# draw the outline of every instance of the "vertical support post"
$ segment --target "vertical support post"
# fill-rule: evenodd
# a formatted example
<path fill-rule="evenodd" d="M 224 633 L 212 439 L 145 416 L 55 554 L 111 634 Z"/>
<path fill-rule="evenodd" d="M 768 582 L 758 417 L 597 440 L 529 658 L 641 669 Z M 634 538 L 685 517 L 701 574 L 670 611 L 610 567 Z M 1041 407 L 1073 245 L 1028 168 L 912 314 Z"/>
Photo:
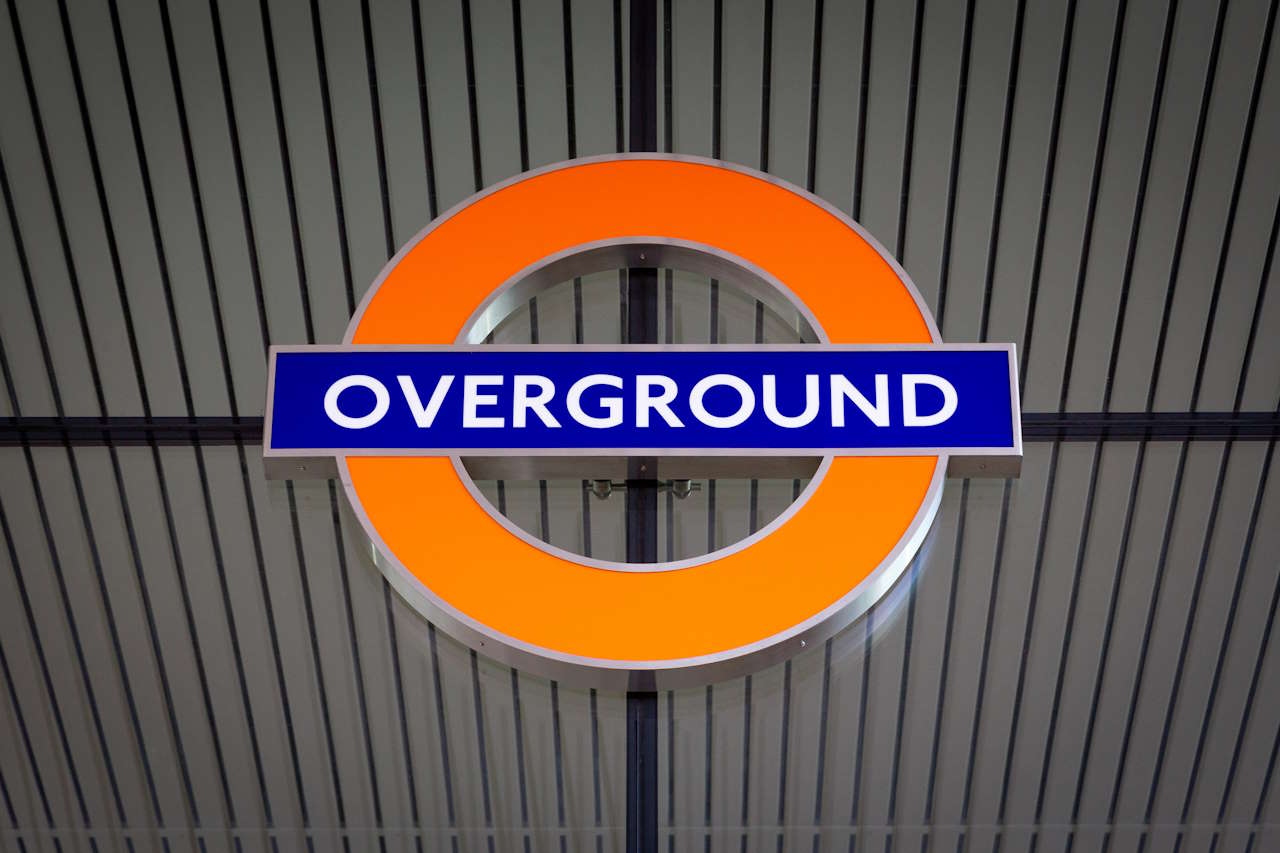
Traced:
<path fill-rule="evenodd" d="M 627 853 L 658 853 L 658 744 L 657 731 L 658 697 L 651 684 L 635 683 L 627 695 L 626 846 Z M 656 151 L 658 104 L 657 87 L 658 45 L 656 0 L 630 0 L 629 43 L 629 151 Z M 658 562 L 658 504 L 657 459 L 648 457 L 631 457 L 628 462 L 626 498 L 626 557 L 628 562 Z M 627 271 L 627 343 L 656 343 L 658 339 L 658 290 L 656 268 L 634 268 Z"/>
<path fill-rule="evenodd" d="M 633 563 L 653 563 L 658 561 L 658 486 L 656 457 L 628 457 L 626 480 L 626 560 Z M 657 270 L 653 268 L 630 268 L 627 273 L 628 343 L 656 343 L 658 306 Z"/>
<path fill-rule="evenodd" d="M 627 694 L 627 790 L 626 852 L 631 853 L 655 853 L 658 849 L 658 693 L 632 691 Z"/>
<path fill-rule="evenodd" d="M 657 151 L 657 17 L 655 0 L 630 0 L 630 104 L 629 147 L 631 151 Z M 628 461 L 626 506 L 627 562 L 657 562 L 657 484 L 656 458 L 632 457 Z M 658 343 L 658 285 L 656 268 L 630 268 L 627 272 L 627 343 Z"/>

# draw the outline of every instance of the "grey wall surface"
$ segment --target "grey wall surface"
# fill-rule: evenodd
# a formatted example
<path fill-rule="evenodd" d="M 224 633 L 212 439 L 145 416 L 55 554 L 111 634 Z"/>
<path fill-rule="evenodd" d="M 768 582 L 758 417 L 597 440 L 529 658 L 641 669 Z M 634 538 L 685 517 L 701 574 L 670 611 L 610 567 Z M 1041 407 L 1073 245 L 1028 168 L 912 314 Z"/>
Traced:
<path fill-rule="evenodd" d="M 536 165 L 620 150 L 626 137 L 628 13 L 626 3 L 468 0 L 208 0 L 7 0 L 0 25 L 0 417 L 260 416 L 267 344 L 338 341 L 353 305 L 390 255 L 429 221 L 476 190 Z M 563 687 L 481 658 L 412 614 L 371 565 L 345 502 L 327 482 L 266 483 L 256 445 L 0 447 L 0 844 L 5 850 L 622 849 L 624 697 Z M 660 696 L 662 843 L 672 849 L 1266 850 L 1280 848 L 1280 810 L 1272 785 L 1280 734 L 1280 640 L 1272 632 L 1280 586 L 1280 506 L 1269 441 L 1031 443 L 1019 481 L 954 481 L 912 578 L 863 620 L 824 646 L 750 678 Z M 1280 292 L 1273 263 L 1280 209 L 1280 91 L 1274 0 L 671 1 L 659 4 L 659 147 L 751 165 L 811 189 L 863 222 L 906 266 L 951 341 L 1016 341 L 1027 412 L 1275 412 L 1280 404 Z M 685 334 L 750 340 L 747 319 L 691 289 L 680 297 Z M 582 539 L 581 491 L 568 483 L 543 534 Z M 724 537 L 749 525 L 750 485 L 719 494 Z M 537 484 L 512 484 L 511 512 L 539 525 Z M 595 509 L 594 548 L 617 547 L 621 528 Z M 582 339 L 613 339 L 618 305 L 609 303 Z M 564 308 L 547 302 L 538 318 L 566 333 Z"/>

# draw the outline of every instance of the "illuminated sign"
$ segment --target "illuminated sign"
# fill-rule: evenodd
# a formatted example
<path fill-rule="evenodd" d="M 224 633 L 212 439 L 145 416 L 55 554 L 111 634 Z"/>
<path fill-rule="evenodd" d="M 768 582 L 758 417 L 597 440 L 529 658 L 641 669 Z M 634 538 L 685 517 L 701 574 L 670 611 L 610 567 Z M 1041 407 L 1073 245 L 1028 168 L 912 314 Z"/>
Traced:
<path fill-rule="evenodd" d="M 425 616 L 484 653 L 556 678 L 613 686 L 685 684 L 748 671 L 826 637 L 867 610 L 905 570 L 933 520 L 947 473 L 1016 475 L 1022 452 L 1013 346 L 1000 344 L 943 344 L 927 308 L 901 268 L 860 228 L 819 199 L 764 175 L 709 160 L 636 155 L 575 161 L 521 175 L 465 202 L 433 223 L 391 260 L 360 305 L 341 345 L 272 347 L 264 453 L 272 476 L 335 475 L 341 480 L 386 577 Z M 536 540 L 493 509 L 470 481 L 460 457 L 498 458 L 575 460 L 583 469 L 625 456 L 737 460 L 745 478 L 760 456 L 823 457 L 809 485 L 783 515 L 742 542 L 701 557 L 671 563 L 617 564 L 577 555 Z M 629 266 L 673 267 L 737 280 L 790 301 L 813 329 L 814 342 L 794 345 L 490 346 L 481 343 L 505 315 L 550 284 L 590 272 Z"/>

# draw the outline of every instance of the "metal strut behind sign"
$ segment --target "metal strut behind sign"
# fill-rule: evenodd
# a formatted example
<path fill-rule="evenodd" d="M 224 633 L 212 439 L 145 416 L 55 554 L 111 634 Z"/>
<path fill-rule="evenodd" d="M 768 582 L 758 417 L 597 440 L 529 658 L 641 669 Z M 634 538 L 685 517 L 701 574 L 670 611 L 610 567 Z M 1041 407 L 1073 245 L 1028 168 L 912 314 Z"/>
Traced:
<path fill-rule="evenodd" d="M 627 782 L 626 848 L 629 853 L 656 853 L 658 846 L 658 787 L 657 696 L 653 685 L 633 685 L 627 697 Z M 653 0 L 630 0 L 630 151 L 657 151 L 657 71 L 658 55 L 656 6 Z M 658 482 L 656 457 L 631 457 L 628 462 L 626 500 L 626 560 L 631 563 L 657 563 Z M 650 267 L 627 270 L 627 344 L 657 344 L 658 302 L 657 269 Z"/>

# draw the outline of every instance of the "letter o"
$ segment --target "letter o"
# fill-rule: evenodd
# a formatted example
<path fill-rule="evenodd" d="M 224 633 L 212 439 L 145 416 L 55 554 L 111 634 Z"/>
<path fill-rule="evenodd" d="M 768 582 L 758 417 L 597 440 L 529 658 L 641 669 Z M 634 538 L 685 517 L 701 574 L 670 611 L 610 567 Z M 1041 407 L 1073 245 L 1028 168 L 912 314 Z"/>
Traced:
<path fill-rule="evenodd" d="M 349 429 L 363 429 L 378 423 L 388 411 L 390 402 L 389 392 L 383 383 L 370 376 L 357 374 L 343 377 L 331 384 L 324 397 L 324 410 L 329 419 L 339 426 Z M 338 408 L 338 399 L 342 392 L 352 387 L 362 387 L 372 391 L 375 396 L 375 405 L 368 414 L 358 417 L 352 417 L 345 414 Z"/>
<path fill-rule="evenodd" d="M 753 413 L 755 404 L 755 396 L 751 387 L 739 377 L 729 374 L 712 374 L 698 381 L 691 390 L 689 403 L 690 409 L 696 419 L 707 426 L 718 428 L 733 428 L 745 422 Z M 717 386 L 727 386 L 737 391 L 741 399 L 741 404 L 736 412 L 727 416 L 714 416 L 706 410 L 704 403 L 705 394 L 712 388 Z"/>

